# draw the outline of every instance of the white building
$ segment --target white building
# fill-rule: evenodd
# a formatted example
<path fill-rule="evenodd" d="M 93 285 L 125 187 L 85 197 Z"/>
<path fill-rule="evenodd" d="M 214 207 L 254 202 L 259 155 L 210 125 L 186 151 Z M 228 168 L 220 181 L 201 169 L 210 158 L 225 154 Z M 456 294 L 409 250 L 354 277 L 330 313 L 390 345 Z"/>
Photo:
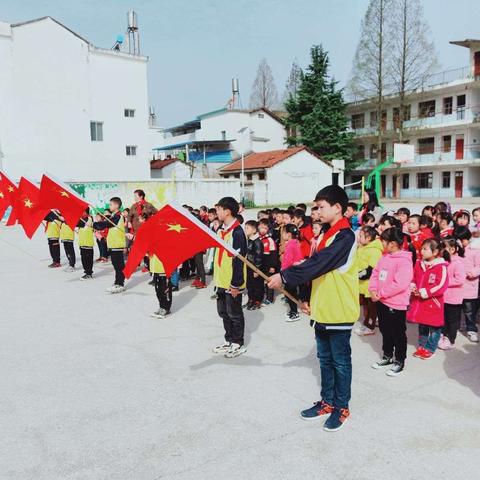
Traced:
<path fill-rule="evenodd" d="M 22 23 L 12 24 L 0 22 L 0 168 L 17 180 L 22 174 L 37 180 L 46 170 L 64 181 L 150 179 L 148 132 L 147 57 L 122 51 L 98 48 L 51 17 L 46 17 Z"/>
<path fill-rule="evenodd" d="M 382 170 L 381 187 L 383 196 L 390 198 L 433 198 L 470 197 L 480 195 L 480 40 L 466 40 L 450 42 L 469 49 L 469 63 L 466 67 L 432 75 L 422 88 L 406 96 L 408 105 L 404 125 L 404 140 L 415 146 L 415 162 L 399 166 L 395 165 Z M 347 178 L 346 183 L 357 181 L 369 173 L 376 164 L 378 123 L 374 99 L 368 98 L 349 103 L 348 110 L 351 120 L 351 129 L 356 135 L 359 159 L 366 160 Z M 382 158 L 385 159 L 393 154 L 393 143 L 398 141 L 399 98 L 395 95 L 386 95 L 385 107 L 380 124 L 383 130 Z M 402 176 L 397 184 L 397 175 Z M 360 188 L 357 184 L 357 194 Z"/>
<path fill-rule="evenodd" d="M 326 161 L 306 147 L 301 146 L 286 149 L 250 154 L 244 158 L 244 166 L 245 199 L 256 205 L 277 205 L 289 203 L 311 202 L 320 189 L 333 183 L 343 185 L 343 175 L 344 163 L 341 159 L 330 162 Z M 242 160 L 237 160 L 219 170 L 220 175 L 227 179 L 238 179 L 242 182 Z"/>
<path fill-rule="evenodd" d="M 252 152 L 261 152 L 285 148 L 286 131 L 282 120 L 277 114 L 265 109 L 246 110 L 224 108 L 200 115 L 193 120 L 180 125 L 165 129 L 158 135 L 158 146 L 153 150 L 157 153 L 156 158 L 163 158 L 167 155 L 176 156 L 183 156 L 187 160 L 199 164 L 204 176 L 218 176 L 217 169 L 239 158 Z"/>

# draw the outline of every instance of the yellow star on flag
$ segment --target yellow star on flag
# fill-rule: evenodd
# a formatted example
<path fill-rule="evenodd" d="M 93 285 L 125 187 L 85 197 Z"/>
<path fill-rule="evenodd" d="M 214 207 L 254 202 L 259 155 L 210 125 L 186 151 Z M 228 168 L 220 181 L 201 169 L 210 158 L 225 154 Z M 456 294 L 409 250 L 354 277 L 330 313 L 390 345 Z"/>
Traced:
<path fill-rule="evenodd" d="M 34 207 L 33 206 L 33 203 L 29 200 L 31 199 L 26 198 L 24 201 L 24 203 L 25 207 L 30 208 Z"/>
<path fill-rule="evenodd" d="M 14 192 L 14 189 L 11 185 L 10 187 L 9 185 L 8 190 L 10 193 Z"/>
<path fill-rule="evenodd" d="M 3 192 L 0 191 L 0 198 L 4 198 L 4 196 Z"/>
<path fill-rule="evenodd" d="M 179 224 L 168 224 L 168 228 L 167 231 L 176 231 L 177 233 L 181 233 L 183 229 L 184 230 L 188 230 L 187 229 L 186 227 L 183 227 Z"/>
<path fill-rule="evenodd" d="M 66 197 L 69 198 L 69 196 L 67 192 L 63 190 L 59 190 L 60 193 L 62 197 Z"/>

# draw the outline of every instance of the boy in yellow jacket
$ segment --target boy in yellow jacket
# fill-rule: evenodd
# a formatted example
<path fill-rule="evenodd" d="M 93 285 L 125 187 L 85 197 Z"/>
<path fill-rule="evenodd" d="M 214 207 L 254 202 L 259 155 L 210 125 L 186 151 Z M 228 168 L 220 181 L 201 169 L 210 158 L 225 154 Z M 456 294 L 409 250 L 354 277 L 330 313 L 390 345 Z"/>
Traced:
<path fill-rule="evenodd" d="M 50 268 L 57 268 L 61 267 L 60 254 L 60 229 L 61 223 L 58 216 L 55 212 L 51 211 L 44 219 L 47 223 L 46 224 L 46 233 L 48 241 L 49 249 L 52 260 L 52 263 L 47 266 Z"/>
<path fill-rule="evenodd" d="M 351 394 L 352 368 L 350 340 L 352 327 L 359 315 L 359 297 L 358 274 L 355 265 L 356 240 L 347 218 L 344 217 L 348 202 L 348 197 L 343 189 L 337 185 L 329 185 L 318 192 L 315 201 L 319 209 L 320 221 L 328 227 L 317 248 L 316 253 L 302 263 L 283 270 L 278 274 L 273 275 L 268 283 L 269 288 L 280 288 L 284 283 L 294 286 L 312 282 L 310 297 L 302 299 L 302 311 L 310 315 L 311 323 L 315 325 L 315 334 L 321 374 L 321 399 L 311 407 L 301 412 L 301 419 L 312 421 L 327 418 L 323 429 L 332 432 L 341 429 L 350 414 L 349 405 Z"/>
<path fill-rule="evenodd" d="M 89 208 L 87 208 L 84 214 L 77 224 L 78 244 L 79 242 L 81 260 L 84 271 L 84 275 L 79 279 L 84 280 L 89 280 L 93 278 L 94 245 L 95 241 L 93 227 L 93 219 L 89 212 Z"/>
<path fill-rule="evenodd" d="M 63 270 L 66 272 L 75 272 L 76 257 L 74 243 L 74 232 L 70 226 L 64 222 L 64 218 L 60 216 L 61 223 L 60 232 L 60 240 L 64 246 L 64 250 L 68 260 L 69 265 Z"/>

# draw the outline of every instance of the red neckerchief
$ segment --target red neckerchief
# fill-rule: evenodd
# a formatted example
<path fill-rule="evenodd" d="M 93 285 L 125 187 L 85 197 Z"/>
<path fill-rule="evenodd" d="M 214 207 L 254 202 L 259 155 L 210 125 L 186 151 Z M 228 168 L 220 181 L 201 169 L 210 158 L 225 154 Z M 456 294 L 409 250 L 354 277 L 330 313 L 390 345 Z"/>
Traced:
<path fill-rule="evenodd" d="M 343 216 L 343 218 L 339 220 L 325 232 L 323 237 L 316 250 L 319 251 L 326 247 L 326 242 L 342 229 L 351 229 L 350 224 L 347 218 Z"/>
<path fill-rule="evenodd" d="M 142 214 L 143 206 L 146 202 L 145 199 L 142 199 L 135 204 L 137 215 L 140 216 Z"/>
<path fill-rule="evenodd" d="M 224 229 L 220 230 L 220 235 L 223 241 L 224 238 L 225 240 L 226 235 L 232 231 L 238 226 L 240 225 L 239 221 L 235 220 L 231 226 L 227 229 Z M 223 247 L 219 248 L 218 262 L 218 266 L 221 266 L 223 255 L 226 251 Z M 230 257 L 234 256 L 229 252 L 226 254 Z"/>

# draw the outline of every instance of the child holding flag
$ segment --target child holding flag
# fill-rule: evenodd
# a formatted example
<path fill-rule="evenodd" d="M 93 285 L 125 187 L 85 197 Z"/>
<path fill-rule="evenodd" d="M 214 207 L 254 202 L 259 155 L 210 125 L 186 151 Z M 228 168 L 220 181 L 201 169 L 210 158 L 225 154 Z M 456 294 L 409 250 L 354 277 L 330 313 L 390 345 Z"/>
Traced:
<path fill-rule="evenodd" d="M 64 270 L 66 272 L 71 272 L 75 271 L 76 257 L 74 245 L 74 232 L 70 226 L 66 223 L 64 218 L 60 216 L 61 223 L 60 232 L 60 239 L 64 247 L 65 253 L 67 257 L 69 264 Z"/>
<path fill-rule="evenodd" d="M 61 266 L 60 259 L 60 243 L 59 239 L 60 235 L 60 227 L 61 223 L 57 215 L 52 211 L 45 217 L 46 225 L 46 232 L 49 248 L 50 254 L 52 259 L 52 263 L 47 267 L 52 268 L 58 268 Z"/>
<path fill-rule="evenodd" d="M 244 344 L 244 330 L 245 324 L 242 306 L 242 297 L 241 292 L 245 289 L 246 281 L 246 266 L 238 257 L 234 258 L 222 248 L 216 248 L 214 260 L 214 281 L 217 288 L 217 310 L 219 315 L 223 320 L 225 331 L 225 342 L 213 349 L 213 353 L 223 354 L 228 358 L 234 358 L 246 352 L 246 348 Z M 218 218 L 223 224 L 219 233 L 222 239 L 229 244 L 243 256 L 247 255 L 247 240 L 244 232 L 237 218 L 239 207 L 238 201 L 231 197 L 224 197 L 217 203 L 217 212 Z"/>
<path fill-rule="evenodd" d="M 93 251 L 95 239 L 94 240 L 93 223 L 93 219 L 89 212 L 89 208 L 87 208 L 84 214 L 79 221 L 77 225 L 78 240 L 82 265 L 84 270 L 84 274 L 81 278 L 81 280 L 89 280 L 93 278 L 93 263 L 94 251 Z"/>

